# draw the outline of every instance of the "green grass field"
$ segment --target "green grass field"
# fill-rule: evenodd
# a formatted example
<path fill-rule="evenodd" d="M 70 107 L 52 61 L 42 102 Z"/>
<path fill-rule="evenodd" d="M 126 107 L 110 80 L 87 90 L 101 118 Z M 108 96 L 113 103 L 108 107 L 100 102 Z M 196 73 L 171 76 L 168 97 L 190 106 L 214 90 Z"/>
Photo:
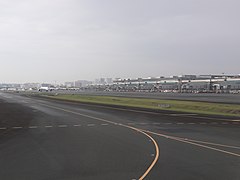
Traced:
<path fill-rule="evenodd" d="M 150 109 L 168 110 L 182 112 L 190 113 L 209 114 L 214 115 L 235 116 L 240 117 L 240 105 L 229 104 L 217 103 L 199 102 L 195 101 L 170 100 L 158 100 L 154 99 L 136 98 L 117 97 L 105 96 L 96 96 L 76 95 L 57 95 L 53 96 L 46 96 L 51 98 L 64 100 L 81 102 L 88 103 L 92 103 L 112 105 L 116 105 L 132 107 L 138 107 Z"/>

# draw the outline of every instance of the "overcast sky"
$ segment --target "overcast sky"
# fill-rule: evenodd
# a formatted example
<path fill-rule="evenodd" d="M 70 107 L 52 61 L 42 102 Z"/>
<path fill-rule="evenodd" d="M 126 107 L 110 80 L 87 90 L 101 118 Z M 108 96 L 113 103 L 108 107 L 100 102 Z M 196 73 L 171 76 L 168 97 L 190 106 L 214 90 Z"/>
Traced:
<path fill-rule="evenodd" d="M 0 0 L 0 82 L 61 82 L 82 79 L 92 80 L 101 77 L 133 77 L 164 76 L 186 74 L 240 74 L 240 0 L 234 0 Z"/>

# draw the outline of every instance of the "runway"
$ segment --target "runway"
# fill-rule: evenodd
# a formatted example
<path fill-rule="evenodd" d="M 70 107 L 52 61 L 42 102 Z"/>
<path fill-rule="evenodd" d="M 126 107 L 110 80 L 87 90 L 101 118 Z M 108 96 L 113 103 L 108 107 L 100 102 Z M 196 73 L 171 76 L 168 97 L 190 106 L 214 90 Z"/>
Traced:
<path fill-rule="evenodd" d="M 8 180 L 35 179 L 39 180 L 66 179 L 105 179 L 137 179 L 170 180 L 175 179 L 179 180 L 194 179 L 216 179 L 223 180 L 227 179 L 236 180 L 240 179 L 240 119 L 211 116 L 203 116 L 196 114 L 188 114 L 169 112 L 150 112 L 142 110 L 82 104 L 32 97 L 28 97 L 4 93 L 0 93 L 0 178 Z"/>

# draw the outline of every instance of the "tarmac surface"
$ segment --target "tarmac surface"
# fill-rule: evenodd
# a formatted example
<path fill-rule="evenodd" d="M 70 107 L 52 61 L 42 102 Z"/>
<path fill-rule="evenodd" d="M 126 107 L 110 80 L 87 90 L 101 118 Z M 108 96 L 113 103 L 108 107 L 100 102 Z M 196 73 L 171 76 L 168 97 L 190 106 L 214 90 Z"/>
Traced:
<path fill-rule="evenodd" d="M 187 114 L 161 111 L 153 112 L 137 109 L 129 109 L 121 107 L 109 107 L 59 101 L 33 97 L 28 97 L 5 93 L 0 93 L 0 179 L 9 180 L 24 180 L 28 179 L 41 180 L 72 180 L 79 179 L 88 180 L 93 179 L 114 180 L 123 179 L 184 180 L 210 180 L 214 179 L 223 180 L 240 180 L 240 119 L 212 116 L 203 116 L 196 114 Z"/>

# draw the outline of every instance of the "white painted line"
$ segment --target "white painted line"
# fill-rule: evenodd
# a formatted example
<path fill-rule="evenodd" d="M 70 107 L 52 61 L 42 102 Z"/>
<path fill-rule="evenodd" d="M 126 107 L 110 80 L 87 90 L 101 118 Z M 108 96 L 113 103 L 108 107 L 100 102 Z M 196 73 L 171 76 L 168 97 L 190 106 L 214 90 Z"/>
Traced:
<path fill-rule="evenodd" d="M 66 128 L 68 126 L 66 125 L 58 125 L 59 128 Z"/>
<path fill-rule="evenodd" d="M 240 122 L 240 120 L 231 120 L 235 122 Z"/>
<path fill-rule="evenodd" d="M 8 128 L 5 127 L 0 127 L 0 130 L 4 130 Z"/>
<path fill-rule="evenodd" d="M 37 126 L 29 126 L 30 130 L 31 129 L 39 128 Z"/>
<path fill-rule="evenodd" d="M 102 126 L 106 126 L 110 124 L 101 124 Z"/>
<path fill-rule="evenodd" d="M 126 123 L 129 125 L 135 125 L 135 123 Z"/>
<path fill-rule="evenodd" d="M 194 116 L 194 118 L 205 119 L 215 120 L 220 121 L 226 121 L 231 122 L 236 121 L 240 121 L 240 120 L 236 120 L 226 119 L 220 118 L 206 117 L 198 116 Z M 192 116 L 187 116 L 190 117 Z"/>
<path fill-rule="evenodd" d="M 212 124 L 219 124 L 215 122 L 211 122 L 213 123 L 209 123 Z"/>
<path fill-rule="evenodd" d="M 15 126 L 17 127 L 11 127 L 14 129 L 22 129 L 24 127 Z"/>
<path fill-rule="evenodd" d="M 224 124 L 225 125 L 230 123 L 227 122 L 223 122 L 220 124 Z"/>
<path fill-rule="evenodd" d="M 185 124 L 183 123 L 175 123 L 179 125 Z"/>
<path fill-rule="evenodd" d="M 175 116 L 194 116 L 199 114 L 170 114 L 168 115 Z"/>
<path fill-rule="evenodd" d="M 9 99 L 12 99 L 12 97 L 8 96 L 2 96 Z"/>
<path fill-rule="evenodd" d="M 72 126 L 77 127 L 82 126 L 79 124 L 77 124 Z"/>
<path fill-rule="evenodd" d="M 147 125 L 149 123 L 138 123 L 141 125 Z"/>
<path fill-rule="evenodd" d="M 86 126 L 95 126 L 95 124 L 89 124 Z"/>
<path fill-rule="evenodd" d="M 50 126 L 45 126 L 45 128 L 52 128 L 54 126 L 48 125 Z"/>
<path fill-rule="evenodd" d="M 198 143 L 196 143 L 197 141 L 194 142 L 193 140 L 189 141 L 191 140 L 185 140 L 182 138 L 172 136 L 168 136 L 168 138 L 165 134 L 161 134 L 159 133 L 153 132 L 146 130 L 144 130 L 145 132 L 157 135 L 163 137 L 164 137 L 177 141 L 193 145 L 204 148 L 209 149 L 223 153 L 235 156 L 240 157 L 240 154 L 235 153 L 228 151 L 222 149 L 216 148 L 209 146 Z M 212 144 L 212 145 L 215 143 L 205 142 L 207 144 Z M 220 146 L 224 146 L 226 145 L 222 145 Z M 216 143 L 215 145 L 217 145 Z"/>

